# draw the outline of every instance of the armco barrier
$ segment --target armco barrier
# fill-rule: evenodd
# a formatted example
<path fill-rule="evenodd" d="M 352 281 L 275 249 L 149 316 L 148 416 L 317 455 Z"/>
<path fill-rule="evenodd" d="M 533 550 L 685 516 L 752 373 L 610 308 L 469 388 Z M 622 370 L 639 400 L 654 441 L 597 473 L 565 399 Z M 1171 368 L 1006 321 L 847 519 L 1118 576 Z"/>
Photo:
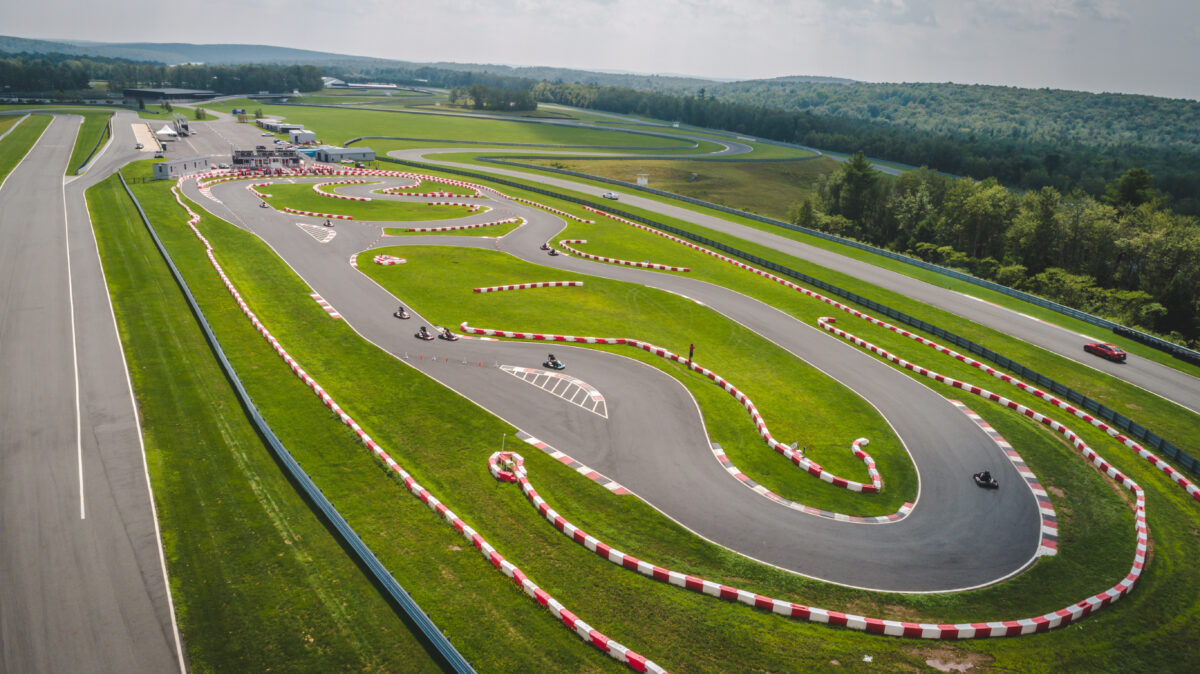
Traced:
<path fill-rule="evenodd" d="M 228 359 L 185 280 L 158 236 L 152 224 L 126 182 L 122 173 L 117 171 L 123 186 L 185 298 L 220 366 L 252 423 L 293 483 L 297 485 L 303 495 L 329 524 L 342 543 L 368 572 L 394 605 L 399 607 L 410 623 L 416 627 L 422 639 L 430 645 L 443 665 L 457 672 L 467 673 L 475 671 L 399 584 L 308 476 L 266 423 L 249 396 Z"/>
<path fill-rule="evenodd" d="M 681 201 L 798 232 L 872 253 L 998 292 L 1012 297 L 1112 331 L 1200 367 L 1200 352 L 1121 325 L 1109 320 L 1021 291 L 956 270 L 940 266 L 906 255 L 847 238 L 702 200 L 623 181 L 580 172 L 514 161 L 501 157 L 484 157 L 476 158 L 485 162 L 565 175 L 611 184 L 630 190 L 636 190 Z"/>
<path fill-rule="evenodd" d="M 465 333 L 509 338 L 574 343 L 627 345 L 682 364 L 709 379 L 736 399 L 747 411 L 759 434 L 770 448 L 810 474 L 834 486 L 857 492 L 876 493 L 882 489 L 882 478 L 876 469 L 874 459 L 861 448 L 869 442 L 862 438 L 854 441 L 850 451 L 866 465 L 871 484 L 866 484 L 839 477 L 825 470 L 818 464 L 805 457 L 803 453 L 775 440 L 753 402 L 732 384 L 714 372 L 698 365 L 692 360 L 650 343 L 628 338 L 608 338 L 586 337 L 507 331 L 472 327 L 463 321 L 459 330 Z"/>
<path fill-rule="evenodd" d="M 93 148 L 81 163 L 74 171 L 76 175 L 80 174 L 87 167 L 101 147 L 105 140 L 112 137 L 112 122 L 114 113 L 110 113 L 104 129 Z"/>
<path fill-rule="evenodd" d="M 719 250 L 804 282 L 942 339 L 1013 372 L 1088 410 L 1112 424 L 1127 431 L 1136 438 L 1158 450 L 1195 475 L 1200 475 L 1200 461 L 1185 452 L 1173 444 L 1123 415 L 1072 389 L 996 352 L 934 325 L 864 297 L 784 266 L 699 235 L 631 213 L 613 209 L 605 209 L 601 204 L 495 176 L 464 170 L 381 156 L 382 161 L 460 175 L 483 181 L 515 187 L 532 192 L 610 212 Z"/>

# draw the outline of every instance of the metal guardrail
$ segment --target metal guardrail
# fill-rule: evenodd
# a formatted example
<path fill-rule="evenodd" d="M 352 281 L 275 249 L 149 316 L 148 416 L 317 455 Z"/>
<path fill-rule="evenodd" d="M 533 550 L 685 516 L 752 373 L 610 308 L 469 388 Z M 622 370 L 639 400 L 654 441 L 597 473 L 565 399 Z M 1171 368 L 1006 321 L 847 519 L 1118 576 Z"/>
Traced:
<path fill-rule="evenodd" d="M 482 173 L 381 156 L 382 161 L 464 176 L 487 182 L 502 184 L 612 213 L 677 235 L 737 257 L 782 275 L 788 276 L 930 334 L 992 362 L 1087 410 L 1111 424 L 1124 430 L 1143 443 L 1157 449 L 1194 475 L 1200 475 L 1200 461 L 1133 420 L 1066 386 L 994 351 L 939 327 L 852 292 L 803 273 L 700 235 L 602 204 Z"/>
<path fill-rule="evenodd" d="M 277 437 L 261 415 L 243 386 L 188 286 L 122 174 L 118 172 L 122 184 L 184 296 L 224 374 L 232 385 L 239 400 L 254 426 L 301 493 L 330 525 L 344 546 L 350 550 L 358 563 L 368 571 L 372 579 L 385 593 L 387 599 L 402 610 L 402 616 L 409 625 L 417 628 L 420 637 L 432 648 L 435 656 L 446 669 L 462 673 L 473 673 L 474 669 L 439 630 L 406 591 L 399 584 L 315 484 Z"/>
<path fill-rule="evenodd" d="M 73 172 L 77 175 L 87 166 L 106 139 L 111 137 L 113 132 L 112 125 L 114 113 L 110 113 L 104 131 L 100 136 L 96 144 L 88 155 Z"/>
<path fill-rule="evenodd" d="M 486 162 L 560 174 L 592 180 L 670 198 L 813 236 L 885 257 L 1001 293 L 1114 332 L 1171 355 L 1194 365 L 1200 366 L 1200 352 L 1117 323 L 1052 301 L 956 270 L 944 267 L 868 244 L 828 233 L 694 198 L 622 181 L 570 170 L 522 163 L 501 156 L 481 157 L 476 160 Z"/>

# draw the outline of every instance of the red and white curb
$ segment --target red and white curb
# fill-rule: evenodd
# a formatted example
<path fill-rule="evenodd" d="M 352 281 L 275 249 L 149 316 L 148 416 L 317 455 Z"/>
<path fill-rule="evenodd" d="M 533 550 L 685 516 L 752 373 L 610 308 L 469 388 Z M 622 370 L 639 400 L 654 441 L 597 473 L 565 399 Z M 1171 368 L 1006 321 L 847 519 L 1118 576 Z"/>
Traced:
<path fill-rule="evenodd" d="M 471 542 L 492 565 L 513 581 L 527 594 L 586 642 L 638 672 L 665 674 L 665 669 L 638 653 L 629 649 L 588 625 L 528 578 L 520 569 L 508 561 L 478 533 L 424 488 L 371 438 L 295 360 L 252 312 L 216 260 L 211 246 L 195 226 L 201 220 L 182 200 L 177 187 L 173 190 L 179 203 L 191 217 L 188 224 L 205 246 L 208 258 L 245 315 L 293 371 L 345 425 L 349 427 L 369 450 L 403 481 L 404 487 Z"/>
<path fill-rule="evenodd" d="M 497 480 L 517 483 L 527 499 L 544 518 L 567 537 L 615 565 L 632 570 L 655 580 L 700 593 L 730 601 L 736 601 L 758 609 L 797 619 L 846 627 L 854 630 L 891 636 L 928 639 L 960 639 L 1014 636 L 1043 632 L 1074 622 L 1107 605 L 1129 590 L 1127 586 L 1120 590 L 1120 594 L 1110 595 L 1116 589 L 1100 594 L 1054 612 L 1030 618 L 1014 620 L 951 624 L 927 624 L 867 617 L 812 607 L 769 597 L 660 567 L 617 550 L 575 526 L 550 507 L 529 481 L 523 458 L 515 452 L 497 452 L 488 459 L 489 471 Z M 1144 512 L 1138 528 L 1145 531 Z M 1145 545 L 1139 545 L 1139 555 L 1144 557 Z"/>
<path fill-rule="evenodd" d="M 1065 402 L 1012 376 L 997 370 L 968 356 L 959 353 L 920 336 L 869 316 L 821 294 L 770 273 L 657 230 L 597 210 L 591 209 L 606 216 L 656 234 L 785 286 L 805 295 L 921 343 L 1007 382 L 1068 412 L 1102 430 L 1163 472 L 1195 500 L 1200 501 L 1200 489 L 1166 462 L 1144 448 L 1134 440 L 1122 434 L 1118 430 Z"/>
<path fill-rule="evenodd" d="M 1038 556 L 1052 556 L 1057 554 L 1058 529 L 1056 513 L 1047 493 L 1029 467 L 1009 443 L 995 429 L 972 410 L 960 401 L 950 399 L 949 402 L 962 411 L 973 421 L 982 428 L 985 432 L 1002 450 L 1034 494 L 1038 502 L 1041 521 L 1041 540 L 1039 546 Z"/>
<path fill-rule="evenodd" d="M 283 211 L 293 214 L 320 218 L 346 220 L 355 220 L 352 216 L 346 215 L 323 213 L 300 210 L 287 207 L 282 207 Z"/>
<path fill-rule="evenodd" d="M 357 259 L 358 255 L 359 254 L 352 254 L 349 258 L 349 265 L 355 269 L 358 269 Z"/>
<path fill-rule="evenodd" d="M 523 198 L 507 195 L 494 190 L 499 194 L 507 199 L 535 207 L 539 208 L 565 218 L 588 224 L 594 224 L 595 220 L 589 220 L 544 204 Z"/>
<path fill-rule="evenodd" d="M 355 184 L 365 184 L 371 182 L 366 180 L 356 179 L 354 180 L 347 180 L 317 183 L 312 186 L 313 191 L 321 196 L 338 199 L 354 201 L 370 202 L 372 199 L 368 197 L 353 196 L 340 194 L 333 192 L 329 192 L 321 189 L 322 187 Z"/>
<path fill-rule="evenodd" d="M 435 201 L 436 202 L 427 202 L 427 205 L 432 206 L 441 206 L 464 207 L 466 208 L 468 212 L 473 213 L 481 211 L 485 212 L 492 209 L 489 207 L 484 207 L 478 204 L 475 204 L 463 202 Z"/>
<path fill-rule="evenodd" d="M 325 300 L 317 293 L 313 293 L 309 296 L 315 300 L 320 307 L 324 310 L 333 318 L 342 318 L 342 316 Z"/>
<path fill-rule="evenodd" d="M 583 286 L 585 282 L 579 281 L 557 281 L 553 282 L 539 282 L 500 286 L 480 287 L 473 288 L 473 292 L 478 293 L 484 293 L 514 290 L 548 287 L 576 287 Z"/>
<path fill-rule="evenodd" d="M 406 259 L 384 254 L 376 255 L 373 260 L 375 264 L 383 266 L 389 266 L 402 264 L 406 263 Z"/>
<path fill-rule="evenodd" d="M 645 262 L 637 262 L 606 257 L 585 253 L 566 244 L 586 244 L 587 240 L 573 239 L 565 239 L 557 242 L 560 247 L 572 254 L 586 259 L 620 265 L 668 271 L 689 272 L 690 268 L 672 266 L 655 263 Z"/>
<path fill-rule="evenodd" d="M 882 478 L 876 469 L 874 459 L 860 448 L 865 440 L 856 441 L 852 451 L 866 463 L 871 482 L 867 484 L 842 478 L 830 473 L 818 464 L 805 457 L 801 451 L 794 450 L 773 438 L 754 404 L 747 396 L 726 380 L 715 373 L 694 363 L 686 358 L 650 343 L 633 339 L 619 338 L 582 337 L 506 331 L 471 327 L 464 321 L 460 326 L 461 332 L 518 339 L 596 344 L 611 344 L 632 346 L 669 360 L 673 360 L 706 377 L 729 393 L 745 407 L 760 434 L 771 449 L 781 454 L 790 461 L 807 472 L 832 485 L 857 492 L 874 493 L 882 489 Z"/>
<path fill-rule="evenodd" d="M 441 227 L 430 227 L 406 228 L 406 232 L 438 232 L 473 229 L 520 222 L 524 222 L 522 218 L 513 217 L 500 220 L 482 223 Z"/>
<path fill-rule="evenodd" d="M 790 500 L 770 490 L 743 473 L 727 456 L 719 443 L 712 443 L 712 451 L 715 458 L 728 473 L 752 491 L 784 507 L 810 515 L 843 522 L 859 524 L 881 524 L 895 522 L 904 518 L 913 510 L 914 504 L 910 502 L 903 504 L 896 512 L 880 516 L 858 516 L 824 510 Z M 851 448 L 856 452 L 860 451 L 856 446 Z M 866 439 L 860 439 L 864 444 Z"/>
<path fill-rule="evenodd" d="M 253 183 L 248 185 L 246 189 L 261 199 L 266 199 L 272 197 L 272 195 L 260 192 L 255 188 L 264 187 L 268 187 L 273 183 Z"/>
<path fill-rule="evenodd" d="M 628 495 L 632 493 L 614 480 L 585 465 L 524 431 L 518 431 L 517 437 L 528 444 L 540 450 L 559 462 L 578 473 L 602 486 L 617 495 Z"/>

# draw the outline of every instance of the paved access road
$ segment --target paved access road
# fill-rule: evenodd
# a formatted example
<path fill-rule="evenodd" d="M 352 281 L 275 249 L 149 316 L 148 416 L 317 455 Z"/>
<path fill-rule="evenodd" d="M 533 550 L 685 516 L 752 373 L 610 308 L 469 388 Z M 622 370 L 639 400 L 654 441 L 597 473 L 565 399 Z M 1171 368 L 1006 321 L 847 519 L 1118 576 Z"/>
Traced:
<path fill-rule="evenodd" d="M 0 351 L 0 592 L 0 672 L 165 672 L 182 670 L 184 662 L 172 615 L 133 403 L 89 220 L 82 199 L 83 189 L 129 158 L 133 145 L 129 113 L 119 113 L 114 142 L 85 178 L 73 178 L 64 189 L 64 172 L 81 119 L 73 115 L 56 116 L 36 145 L 0 190 Z"/>
<path fill-rule="evenodd" d="M 295 224 L 307 219 L 256 207 L 257 199 L 238 182 L 212 188 L 220 203 L 205 198 L 190 184 L 186 190 L 199 204 L 260 236 L 363 336 L 490 411 L 627 486 L 670 517 L 703 536 L 756 559 L 814 577 L 860 587 L 906 591 L 941 591 L 992 583 L 1030 564 L 1038 546 L 1040 522 L 1035 500 L 993 442 L 975 424 L 937 392 L 897 372 L 876 359 L 774 309 L 730 290 L 685 278 L 590 262 L 567 256 L 547 257 L 537 247 L 564 226 L 561 220 L 542 211 L 494 199 L 485 201 L 496 210 L 464 219 L 464 223 L 519 215 L 530 222 L 499 240 L 452 237 L 387 237 L 379 245 L 433 244 L 496 247 L 533 263 L 659 287 L 695 298 L 816 365 L 867 398 L 887 417 L 912 453 L 922 484 L 915 510 L 901 522 L 878 525 L 846 524 L 786 509 L 749 490 L 722 469 L 713 456 L 695 403 L 681 384 L 658 370 L 619 355 L 559 344 L 461 340 L 453 344 L 417 341 L 412 335 L 424 318 L 400 321 L 392 317 L 397 299 L 348 265 L 350 255 L 371 246 L 378 239 L 380 223 L 338 222 L 336 238 L 323 245 Z M 608 402 L 608 420 L 561 400 L 494 367 L 498 363 L 538 368 L 550 349 L 569 364 L 570 373 L 601 390 Z M 969 475 L 986 466 L 1012 487 L 995 492 L 979 490 Z M 421 299 L 401 297 L 399 301 L 419 313 Z M 721 373 L 736 384 L 738 373 Z M 531 326 L 482 326 L 515 329 Z M 980 541 L 978 531 L 991 532 Z"/>
<path fill-rule="evenodd" d="M 837 253 L 791 239 L 777 234 L 730 222 L 717 216 L 702 214 L 676 205 L 656 201 L 638 194 L 622 192 L 621 203 L 687 221 L 741 238 L 852 276 L 882 288 L 887 288 L 965 319 L 1009 335 L 1075 361 L 1082 366 L 1099 370 L 1149 391 L 1194 412 L 1200 413 L 1200 378 L 1144 358 L 1132 357 L 1124 364 L 1115 364 L 1085 353 L 1082 348 L 1086 342 L 1106 340 L 1105 332 L 1098 328 L 1085 335 L 1032 318 L 1024 314 L 953 291 Z M 565 177 L 541 175 L 510 169 L 461 164 L 437 160 L 434 154 L 442 152 L 461 152 L 461 149 L 440 148 L 396 151 L 388 154 L 396 157 L 519 178 L 557 188 L 569 189 L 598 196 L 607 189 L 584 184 Z M 1187 442 L 1178 437 L 1175 442 Z"/>

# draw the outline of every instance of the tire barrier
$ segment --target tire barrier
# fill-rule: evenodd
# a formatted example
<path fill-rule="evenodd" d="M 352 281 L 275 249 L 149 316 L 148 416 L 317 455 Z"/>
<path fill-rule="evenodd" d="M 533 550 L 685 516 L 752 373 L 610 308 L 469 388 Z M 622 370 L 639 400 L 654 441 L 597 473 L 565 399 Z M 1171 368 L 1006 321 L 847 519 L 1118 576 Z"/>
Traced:
<path fill-rule="evenodd" d="M 866 464 L 871 483 L 867 484 L 838 477 L 804 456 L 802 451 L 796 450 L 775 440 L 753 402 L 743 393 L 722 377 L 684 357 L 647 342 L 625 338 L 605 338 L 569 336 L 505 331 L 471 327 L 464 321 L 460 326 L 460 331 L 470 334 L 532 340 L 595 344 L 626 345 L 641 349 L 657 356 L 680 363 L 692 370 L 708 378 L 731 395 L 745 407 L 756 427 L 757 431 L 771 449 L 781 454 L 790 461 L 810 474 L 834 486 L 857 492 L 876 493 L 882 489 L 882 479 L 875 467 L 874 459 L 860 448 L 869 441 L 860 438 L 852 444 L 852 452 Z"/>
<path fill-rule="evenodd" d="M 263 439 L 267 447 L 297 488 L 311 503 L 341 543 L 372 578 L 390 601 L 394 602 L 417 629 L 423 642 L 433 649 L 442 665 L 462 674 L 475 672 L 469 664 L 393 577 L 283 445 L 259 413 L 225 354 L 189 287 L 122 174 L 117 172 L 123 187 L 184 297 L 214 355 L 216 362 L 229 381 L 237 398 L 244 407 L 251 423 Z M 177 201 L 190 217 L 188 224 L 208 249 L 208 256 L 218 273 L 224 275 L 211 253 L 211 247 L 195 226 L 201 220 L 182 200 L 179 188 L 184 181 L 180 179 L 172 191 Z M 248 315 L 252 315 L 247 308 L 242 310 Z M 236 297 L 236 288 L 230 288 Z"/>
<path fill-rule="evenodd" d="M 390 471 L 398 476 L 407 490 L 458 531 L 479 550 L 486 560 L 512 580 L 527 594 L 586 642 L 638 672 L 665 674 L 666 670 L 643 656 L 612 640 L 583 621 L 534 583 L 517 567 L 508 561 L 479 534 L 423 487 L 359 426 L 283 347 L 251 310 L 215 259 L 212 247 L 195 226 L 200 218 L 188 208 L 180 198 L 178 191 L 173 190 L 180 205 L 187 209 L 191 218 L 189 225 L 205 246 L 208 258 L 245 315 L 291 369 L 359 439 Z"/>
<path fill-rule="evenodd" d="M 579 287 L 585 284 L 581 281 L 556 281 L 554 282 L 539 282 L 500 286 L 480 287 L 473 288 L 473 292 L 478 293 L 483 293 L 534 288 L 551 287 Z"/>
<path fill-rule="evenodd" d="M 331 186 L 353 184 L 363 184 L 371 182 L 366 180 L 355 179 L 349 180 L 317 183 L 313 185 L 313 191 L 319 195 L 325 197 L 346 200 L 368 202 L 373 200 L 369 197 L 353 196 L 324 191 L 320 188 L 327 186 Z"/>
<path fill-rule="evenodd" d="M 378 191 L 381 193 L 394 196 L 415 197 L 434 197 L 438 198 L 472 196 L 473 195 L 464 195 L 458 193 L 441 191 L 427 192 L 419 192 L 415 193 L 402 191 L 406 188 L 390 188 Z M 473 196 L 477 197 L 482 197 L 482 194 Z"/>
<path fill-rule="evenodd" d="M 565 239 L 557 242 L 560 247 L 572 254 L 586 259 L 620 265 L 659 270 L 666 271 L 685 272 L 689 272 L 691 268 L 665 265 L 656 263 L 628 261 L 585 253 L 567 245 L 571 243 L 580 244 L 586 244 L 587 240 L 573 239 Z"/>
<path fill-rule="evenodd" d="M 1043 632 L 1075 622 L 1124 596 L 1134 582 L 1129 577 L 1140 573 L 1145 556 L 1146 530 L 1144 510 L 1138 512 L 1139 545 L 1135 557 L 1134 570 L 1112 589 L 1051 613 L 1026 619 L 955 624 L 926 624 L 867 617 L 802 605 L 721 584 L 654 565 L 615 549 L 577 527 L 554 510 L 537 492 L 529 480 L 523 457 L 514 452 L 497 452 L 488 459 L 489 472 L 499 481 L 516 483 L 539 514 L 570 539 L 612 563 L 664 583 L 729 601 L 736 601 L 758 609 L 801 620 L 840 626 L 864 632 L 897 637 L 943 640 L 1016 636 Z M 1141 488 L 1127 479 L 1127 486 L 1140 496 Z"/>
<path fill-rule="evenodd" d="M 408 228 L 404 231 L 411 232 L 439 232 L 474 229 L 519 222 L 525 223 L 523 218 L 513 217 L 495 221 L 468 225 L 461 225 L 441 227 L 430 227 Z"/>
<path fill-rule="evenodd" d="M 392 266 L 406 263 L 406 259 L 384 254 L 376 255 L 373 260 L 375 264 L 383 266 Z"/>
<path fill-rule="evenodd" d="M 352 216 L 347 215 L 333 214 L 306 211 L 295 209 L 288 207 L 282 207 L 282 210 L 289 213 L 294 214 L 320 218 L 346 220 L 355 220 Z"/>

